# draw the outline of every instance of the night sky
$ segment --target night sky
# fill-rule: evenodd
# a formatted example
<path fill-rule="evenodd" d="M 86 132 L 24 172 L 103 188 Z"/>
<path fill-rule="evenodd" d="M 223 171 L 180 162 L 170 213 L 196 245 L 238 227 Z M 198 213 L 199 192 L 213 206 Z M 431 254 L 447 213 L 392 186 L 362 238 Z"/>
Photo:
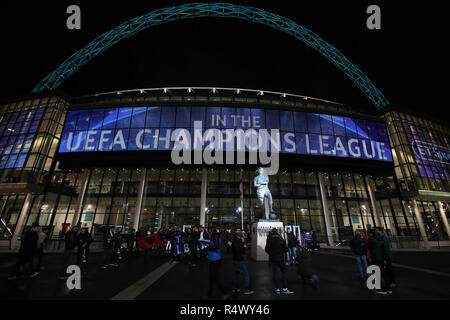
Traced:
<path fill-rule="evenodd" d="M 297 39 L 269 27 L 235 19 L 203 18 L 192 20 L 173 22 L 149 29 L 121 42 L 90 62 L 59 88 L 71 95 L 76 95 L 126 89 L 172 86 L 214 86 L 272 90 L 305 95 L 340 102 L 361 108 L 371 108 L 371 103 L 341 71 L 318 53 Z M 442 112 L 448 105 L 444 100 L 444 89 L 448 89 L 448 52 L 442 47 L 448 38 L 445 12 L 441 2 L 425 2 L 421 5 L 408 1 L 234 1 L 230 3 L 254 6 L 289 18 L 316 33 L 339 50 L 353 63 L 360 68 L 385 95 L 392 104 L 433 113 Z M 127 20 L 161 8 L 187 3 L 190 1 L 74 1 L 36 1 L 30 2 L 0 1 L 2 43 L 0 60 L 2 77 L 1 99 L 29 93 L 48 74 L 73 53 L 85 46 L 96 37 Z M 82 31 L 66 29 L 66 8 L 72 4 L 80 5 L 82 12 Z M 368 30 L 366 8 L 372 4 L 380 5 L 382 12 L 382 30 Z"/>

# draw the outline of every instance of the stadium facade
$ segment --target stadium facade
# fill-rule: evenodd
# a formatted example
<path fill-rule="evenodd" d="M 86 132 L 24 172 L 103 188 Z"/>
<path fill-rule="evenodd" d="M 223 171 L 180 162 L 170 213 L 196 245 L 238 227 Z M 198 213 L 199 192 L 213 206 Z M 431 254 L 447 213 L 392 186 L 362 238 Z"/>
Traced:
<path fill-rule="evenodd" d="M 249 159 L 256 152 L 251 138 L 263 131 L 270 135 L 270 152 L 280 155 L 279 172 L 269 178 L 274 201 L 274 209 L 284 224 L 300 226 L 301 230 L 316 230 L 322 243 L 334 245 L 348 241 L 356 230 L 368 231 L 375 226 L 385 227 L 395 247 L 426 247 L 450 245 L 449 210 L 450 191 L 449 154 L 449 130 L 446 123 L 393 107 L 363 72 L 334 47 L 312 31 L 287 18 L 256 8 L 226 3 L 192 3 L 157 10 L 127 21 L 98 37 L 66 60 L 38 84 L 31 96 L 0 102 L 0 245 L 15 247 L 23 231 L 35 221 L 45 227 L 52 239 L 58 240 L 70 226 L 80 224 L 88 228 L 96 239 L 101 239 L 101 230 L 108 225 L 120 227 L 125 233 L 132 229 L 200 224 L 211 225 L 249 224 L 259 218 L 259 203 L 252 183 L 258 165 Z M 363 111 L 338 103 L 298 95 L 260 90 L 221 88 L 167 88 L 128 90 L 77 97 L 69 97 L 54 90 L 89 61 L 121 41 L 151 27 L 175 21 L 202 17 L 245 20 L 281 31 L 304 43 L 339 68 L 372 103 L 375 108 Z M 182 134 L 198 152 L 208 148 L 208 143 L 196 145 L 197 129 L 205 141 L 209 133 L 220 133 L 223 151 L 241 151 L 249 161 L 230 164 L 195 162 L 175 165 L 171 156 L 176 136 Z"/>
<path fill-rule="evenodd" d="M 78 224 L 89 228 L 95 239 L 102 240 L 102 227 L 112 225 L 122 228 L 124 232 L 138 228 L 179 226 L 196 224 L 229 226 L 241 224 L 241 213 L 246 226 L 260 217 L 259 204 L 253 183 L 258 164 L 197 164 L 173 165 L 171 158 L 173 132 L 180 129 L 193 133 L 195 121 L 201 121 L 203 133 L 214 128 L 224 133 L 231 129 L 251 130 L 256 129 L 279 130 L 280 170 L 270 178 L 275 210 L 284 225 L 298 225 L 303 230 L 317 230 L 321 242 L 334 245 L 348 241 L 356 230 L 366 231 L 376 226 L 384 226 L 396 247 L 427 247 L 449 245 L 449 179 L 449 128 L 436 121 L 391 107 L 363 113 L 342 104 L 303 96 L 256 90 L 217 88 L 160 88 L 113 92 L 81 97 L 68 97 L 63 94 L 37 93 L 27 97 L 3 102 L 0 106 L 0 240 L 3 246 L 15 246 L 25 228 L 35 222 L 45 227 L 55 241 L 71 226 Z M 240 200 L 241 180 L 243 189 L 243 209 Z M 247 155 L 252 149 L 248 143 L 244 145 Z"/>

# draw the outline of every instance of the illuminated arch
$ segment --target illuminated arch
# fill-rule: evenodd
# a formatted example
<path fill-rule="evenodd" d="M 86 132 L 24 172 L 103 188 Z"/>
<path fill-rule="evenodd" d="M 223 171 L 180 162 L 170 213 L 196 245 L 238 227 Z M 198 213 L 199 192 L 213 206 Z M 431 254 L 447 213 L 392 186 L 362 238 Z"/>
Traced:
<path fill-rule="evenodd" d="M 173 21 L 203 17 L 211 17 L 232 18 L 245 20 L 266 25 L 284 32 L 295 37 L 322 54 L 326 58 L 333 63 L 352 80 L 359 89 L 369 98 L 376 108 L 380 109 L 390 104 L 382 93 L 377 89 L 363 72 L 349 61 L 344 55 L 313 32 L 284 17 L 256 8 L 225 3 L 192 3 L 183 5 L 161 9 L 152 12 L 125 22 L 95 39 L 85 47 L 74 54 L 60 65 L 57 69 L 43 79 L 33 92 L 41 92 L 47 90 L 54 90 L 68 78 L 90 60 L 108 49 L 118 42 L 148 28 Z"/>

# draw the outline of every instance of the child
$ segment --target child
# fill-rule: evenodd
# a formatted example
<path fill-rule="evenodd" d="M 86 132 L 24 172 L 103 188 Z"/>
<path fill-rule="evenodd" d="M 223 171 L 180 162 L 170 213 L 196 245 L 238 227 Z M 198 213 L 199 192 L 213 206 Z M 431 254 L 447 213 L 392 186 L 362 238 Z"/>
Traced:
<path fill-rule="evenodd" d="M 301 247 L 296 257 L 297 267 L 297 271 L 299 275 L 302 279 L 305 285 L 308 281 L 315 289 L 319 281 L 319 277 L 315 273 L 313 269 L 312 264 L 311 250 L 304 247 Z"/>

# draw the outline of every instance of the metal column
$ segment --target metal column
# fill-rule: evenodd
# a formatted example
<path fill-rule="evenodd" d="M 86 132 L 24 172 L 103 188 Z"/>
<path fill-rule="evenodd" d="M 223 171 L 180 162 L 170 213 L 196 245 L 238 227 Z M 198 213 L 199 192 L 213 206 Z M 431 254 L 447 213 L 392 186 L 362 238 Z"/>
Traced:
<path fill-rule="evenodd" d="M 368 191 L 371 203 L 372 210 L 375 220 L 376 226 L 381 227 L 383 227 L 381 220 L 376 208 L 376 199 L 375 195 L 374 190 L 370 182 L 371 182 L 366 175 L 365 177 L 364 175 L 365 182 L 368 189 Z"/>
<path fill-rule="evenodd" d="M 417 204 L 416 200 L 413 200 L 413 204 L 416 218 L 423 241 L 426 248 L 430 248 L 430 246 L 425 229 L 423 222 L 423 220 Z"/>
<path fill-rule="evenodd" d="M 334 241 L 333 236 L 331 230 L 330 218 L 329 215 L 328 204 L 325 191 L 324 178 L 322 173 L 318 173 L 321 198 L 325 223 L 326 230 L 328 241 L 330 246 L 334 246 Z"/>
<path fill-rule="evenodd" d="M 88 170 L 86 170 L 82 185 L 81 184 L 81 188 L 77 201 L 77 203 L 74 216 L 71 225 L 72 227 L 78 224 L 80 217 L 85 196 L 88 185 L 90 175 L 91 171 L 89 168 Z"/>
<path fill-rule="evenodd" d="M 26 216 L 31 203 L 32 198 L 32 194 L 28 193 L 26 197 L 19 216 L 14 233 L 11 240 L 11 249 L 13 250 L 16 248 L 17 244 L 18 238 L 22 233 Z"/>
<path fill-rule="evenodd" d="M 207 186 L 207 169 L 203 167 L 202 171 L 202 175 L 201 194 L 201 202 L 200 221 L 200 225 L 206 227 L 205 225 L 206 221 L 206 206 Z"/>
<path fill-rule="evenodd" d="M 450 239 L 450 228 L 448 220 L 446 216 L 446 215 L 443 204 L 441 201 L 438 201 L 439 209 L 441 216 L 443 222 L 447 233 Z"/>
<path fill-rule="evenodd" d="M 137 231 L 139 227 L 140 218 L 143 205 L 143 201 L 145 188 L 146 180 L 147 170 L 148 169 L 144 168 L 141 174 L 137 200 L 135 217 L 133 225 L 133 230 Z"/>

